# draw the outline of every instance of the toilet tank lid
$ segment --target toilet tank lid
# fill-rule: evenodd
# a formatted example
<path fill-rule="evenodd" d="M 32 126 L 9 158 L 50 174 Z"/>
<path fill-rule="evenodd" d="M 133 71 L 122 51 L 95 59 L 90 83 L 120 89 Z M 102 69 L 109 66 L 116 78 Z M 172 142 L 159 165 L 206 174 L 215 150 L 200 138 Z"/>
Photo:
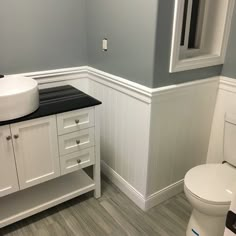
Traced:
<path fill-rule="evenodd" d="M 212 204 L 229 204 L 232 200 L 233 197 L 236 192 L 236 169 L 228 164 L 206 164 L 195 167 L 189 171 L 186 175 L 184 180 L 185 182 L 185 187 L 191 192 L 195 195 L 200 198 L 204 201 L 212 202 Z"/>

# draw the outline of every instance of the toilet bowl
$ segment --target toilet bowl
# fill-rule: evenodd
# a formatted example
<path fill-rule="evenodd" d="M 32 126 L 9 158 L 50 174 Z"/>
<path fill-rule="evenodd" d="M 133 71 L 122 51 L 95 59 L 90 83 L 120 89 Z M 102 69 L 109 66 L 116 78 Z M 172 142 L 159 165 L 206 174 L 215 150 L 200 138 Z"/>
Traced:
<path fill-rule="evenodd" d="M 186 234 L 188 236 L 223 236 L 224 229 L 225 225 L 226 216 L 230 206 L 234 192 L 236 176 L 236 168 L 226 163 L 224 164 L 207 164 L 198 166 L 190 170 L 186 175 L 184 181 L 184 189 L 186 196 L 193 208 L 193 210 L 188 226 Z"/>
<path fill-rule="evenodd" d="M 195 167 L 188 171 L 184 179 L 184 190 L 187 198 L 192 205 L 193 209 L 187 229 L 186 236 L 223 236 L 224 232 L 226 218 L 234 193 L 236 194 L 236 147 L 235 143 L 236 137 L 236 114 L 232 114 L 226 113 L 224 120 L 224 133 L 222 138 L 223 142 L 223 153 L 222 159 L 224 160 L 223 164 L 206 164 Z"/>

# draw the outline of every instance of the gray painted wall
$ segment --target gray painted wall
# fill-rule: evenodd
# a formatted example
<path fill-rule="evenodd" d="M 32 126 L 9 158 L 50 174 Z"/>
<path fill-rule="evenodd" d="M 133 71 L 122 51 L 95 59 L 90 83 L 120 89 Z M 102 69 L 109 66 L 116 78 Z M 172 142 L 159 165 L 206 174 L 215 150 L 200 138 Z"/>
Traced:
<path fill-rule="evenodd" d="M 232 23 L 230 37 L 227 51 L 225 63 L 223 67 L 222 74 L 222 75 L 236 79 L 236 7 L 235 7 L 234 12 L 233 21 Z"/>
<path fill-rule="evenodd" d="M 122 1 L 99 0 L 95 1 L 87 1 L 88 43 L 88 55 L 89 65 L 105 71 L 125 78 L 150 87 L 158 87 L 185 82 L 207 78 L 221 74 L 222 66 L 217 66 L 183 72 L 173 73 L 169 73 L 170 52 L 171 48 L 172 28 L 174 9 L 174 0 L 154 0 L 148 1 L 138 0 Z M 109 38 L 109 49 L 107 53 L 102 52 L 101 47 L 101 42 L 104 37 Z"/>
<path fill-rule="evenodd" d="M 169 69 L 170 51 L 174 5 L 174 0 L 151 0 L 147 1 L 141 0 L 94 0 L 39 0 L 2 0 L 0 4 L 1 11 L 0 18 L 0 74 L 7 74 L 80 66 L 88 64 L 94 67 L 150 87 L 157 87 L 205 78 L 221 74 L 222 66 L 218 66 L 170 74 Z M 232 77 L 236 77 L 235 69 L 233 64 L 236 54 L 233 44 L 236 36 L 235 27 L 231 26 L 233 30 L 231 37 L 226 63 L 223 70 L 223 74 Z M 107 53 L 102 52 L 101 44 L 104 37 L 108 38 L 109 49 Z"/>
<path fill-rule="evenodd" d="M 174 13 L 174 0 L 159 0 L 157 25 L 156 36 L 155 66 L 154 73 L 153 87 L 158 87 L 185 82 L 202 79 L 214 76 L 221 74 L 222 66 L 209 67 L 201 69 L 191 70 L 184 72 L 173 73 L 169 73 L 169 68 L 171 48 L 172 28 L 173 19 Z"/>
<path fill-rule="evenodd" d="M 87 64 L 86 32 L 85 15 L 85 0 L 1 0 L 0 5 L 1 10 L 0 17 L 0 74 L 6 74 L 26 72 L 60 68 L 78 66 Z"/>
<path fill-rule="evenodd" d="M 157 12 L 157 0 L 128 0 L 87 0 L 87 14 L 88 46 L 88 55 L 89 65 L 105 71 L 125 78 L 147 86 L 152 87 L 153 81 L 155 42 L 156 16 Z M 102 40 L 104 37 L 108 37 L 108 52 L 106 53 L 102 52 Z"/>

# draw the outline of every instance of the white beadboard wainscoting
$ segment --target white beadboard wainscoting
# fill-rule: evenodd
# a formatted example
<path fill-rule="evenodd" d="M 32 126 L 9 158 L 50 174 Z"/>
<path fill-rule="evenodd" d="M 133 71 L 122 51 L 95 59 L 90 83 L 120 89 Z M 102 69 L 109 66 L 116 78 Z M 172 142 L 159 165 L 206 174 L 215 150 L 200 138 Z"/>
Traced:
<path fill-rule="evenodd" d="M 223 153 L 224 136 L 224 132 L 225 114 L 229 114 L 236 117 L 236 79 L 234 79 L 226 77 L 221 77 L 220 80 L 219 91 L 217 97 L 214 115 L 214 118 L 212 124 L 210 140 L 208 152 L 207 163 L 220 163 L 224 160 Z"/>
<path fill-rule="evenodd" d="M 167 198 L 172 196 L 183 190 L 183 180 L 186 172 L 196 165 L 206 163 L 210 132 L 218 88 L 219 78 L 206 79 L 206 80 L 188 83 L 179 85 L 174 88 L 167 89 L 163 88 L 153 96 L 152 102 L 151 115 L 150 142 L 147 187 L 147 199 L 146 208 L 149 209 Z"/>
<path fill-rule="evenodd" d="M 124 84 L 116 83 L 120 80 L 113 77 L 114 81 L 106 80 L 107 75 L 95 74 L 93 69 L 93 73 L 89 73 L 89 94 L 102 101 L 101 113 L 101 148 L 102 170 L 106 176 L 110 179 L 138 205 L 143 209 L 145 209 L 145 200 L 147 184 L 147 173 L 149 149 L 150 124 L 151 104 L 151 95 L 146 93 L 142 89 L 124 86 Z M 111 79 L 111 75 L 107 78 Z"/>
<path fill-rule="evenodd" d="M 51 71 L 23 74 L 38 79 L 41 88 L 70 84 L 102 101 L 101 112 L 101 157 L 102 172 L 116 185 L 132 199 L 141 209 L 146 210 L 183 191 L 183 177 L 189 169 L 195 166 L 206 162 L 211 125 L 219 83 L 219 77 L 154 89 L 149 88 L 127 80 L 90 67 L 78 67 Z"/>

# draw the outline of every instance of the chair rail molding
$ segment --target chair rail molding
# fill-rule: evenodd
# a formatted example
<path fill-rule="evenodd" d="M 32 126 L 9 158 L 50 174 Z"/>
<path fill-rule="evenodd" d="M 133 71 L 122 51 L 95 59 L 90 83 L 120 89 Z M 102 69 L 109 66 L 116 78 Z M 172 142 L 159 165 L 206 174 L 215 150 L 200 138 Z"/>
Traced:
<path fill-rule="evenodd" d="M 214 77 L 202 80 L 156 88 L 149 88 L 139 84 L 88 66 L 21 74 L 36 79 L 39 84 L 40 88 L 44 88 L 69 84 L 102 101 L 101 112 L 101 162 L 102 172 L 132 200 L 142 209 L 146 210 L 170 198 L 183 190 L 183 177 L 189 169 L 195 166 L 206 162 L 211 125 L 219 83 L 219 77 Z"/>

